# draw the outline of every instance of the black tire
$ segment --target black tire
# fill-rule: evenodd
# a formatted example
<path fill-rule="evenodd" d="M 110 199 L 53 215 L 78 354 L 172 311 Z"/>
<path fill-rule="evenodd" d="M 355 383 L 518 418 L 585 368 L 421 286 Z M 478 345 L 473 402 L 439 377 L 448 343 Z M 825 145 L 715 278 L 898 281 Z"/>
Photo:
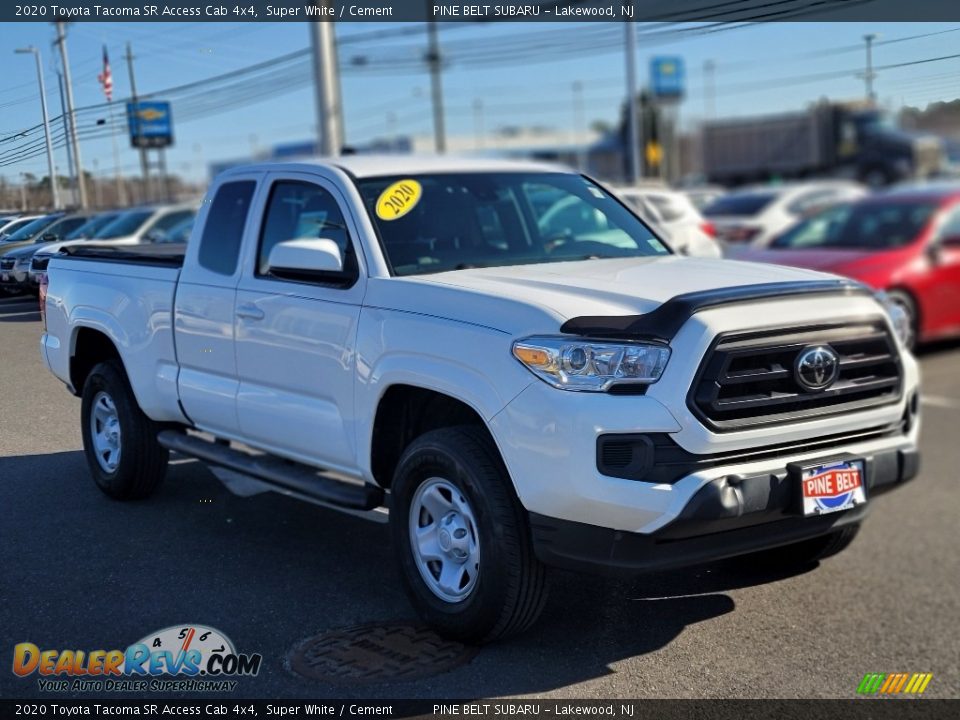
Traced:
<path fill-rule="evenodd" d="M 893 289 L 886 292 L 890 301 L 900 306 L 908 316 L 909 320 L 911 333 L 906 345 L 907 349 L 913 351 L 916 347 L 918 341 L 919 329 L 919 315 L 916 302 L 912 296 L 906 291 Z"/>
<path fill-rule="evenodd" d="M 745 569 L 784 569 L 801 568 L 835 555 L 843 551 L 853 542 L 860 528 L 859 524 L 846 526 L 823 536 L 747 555 L 737 558 L 738 564 Z"/>
<path fill-rule="evenodd" d="M 510 479 L 497 450 L 483 429 L 464 426 L 431 431 L 414 440 L 403 454 L 396 469 L 391 489 L 391 529 L 404 587 L 415 609 L 424 621 L 444 637 L 470 643 L 486 643 L 522 632 L 534 623 L 542 611 L 547 595 L 546 570 L 534 555 L 526 514 L 515 495 Z M 411 506 L 418 489 L 428 481 L 439 477 L 457 489 L 475 516 L 479 550 L 478 574 L 468 596 L 458 601 L 445 600 L 431 590 L 419 568 L 411 540 Z"/>
<path fill-rule="evenodd" d="M 119 500 L 132 500 L 145 498 L 154 492 L 165 476 L 170 452 L 157 443 L 158 424 L 151 420 L 140 410 L 125 373 L 118 361 L 112 360 L 95 365 L 87 378 L 82 391 L 81 423 L 84 452 L 93 478 L 100 490 L 110 497 Z M 94 402 L 104 394 L 113 402 L 119 427 L 119 456 L 112 472 L 102 465 L 94 441 L 96 430 L 93 415 Z"/>

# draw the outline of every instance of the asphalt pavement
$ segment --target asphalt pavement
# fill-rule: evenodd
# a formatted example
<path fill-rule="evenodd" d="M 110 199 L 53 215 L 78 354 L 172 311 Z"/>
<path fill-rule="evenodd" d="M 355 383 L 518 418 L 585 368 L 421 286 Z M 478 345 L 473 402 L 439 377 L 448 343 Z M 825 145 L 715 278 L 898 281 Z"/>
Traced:
<path fill-rule="evenodd" d="M 43 648 L 99 649 L 124 647 L 155 630 L 183 623 L 200 623 L 223 630 L 241 651 L 264 655 L 259 675 L 241 680 L 234 697 L 448 698 L 520 696 L 567 698 L 821 698 L 852 698 L 865 672 L 933 672 L 925 697 L 960 697 L 960 479 L 960 343 L 948 343 L 923 351 L 923 473 L 909 487 L 877 499 L 862 532 L 848 552 L 794 574 L 743 574 L 728 562 L 619 582 L 555 572 L 549 604 L 537 627 L 519 638 L 480 649 L 469 663 L 429 679 L 345 685 L 302 678 L 289 671 L 285 658 L 298 641 L 324 631 L 366 623 L 413 621 L 413 613 L 400 588 L 386 527 L 272 494 L 235 497 L 200 463 L 178 458 L 156 496 L 142 503 L 111 502 L 93 486 L 81 450 L 79 403 L 44 368 L 37 353 L 41 328 L 35 299 L 0 299 L 0 643 L 0 697 L 38 697 L 36 677 L 22 679 L 10 672 L 13 644 L 29 641 Z"/>

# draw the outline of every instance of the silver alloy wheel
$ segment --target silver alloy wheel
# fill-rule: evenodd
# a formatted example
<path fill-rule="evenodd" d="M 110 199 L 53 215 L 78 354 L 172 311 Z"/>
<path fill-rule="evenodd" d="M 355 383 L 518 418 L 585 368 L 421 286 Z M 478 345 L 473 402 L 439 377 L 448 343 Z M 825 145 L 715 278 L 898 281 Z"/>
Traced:
<path fill-rule="evenodd" d="M 121 429 L 118 415 L 115 404 L 110 395 L 100 390 L 95 396 L 91 407 L 90 432 L 95 455 L 100 466 L 107 474 L 116 471 L 120 461 L 121 447 Z"/>
<path fill-rule="evenodd" d="M 479 574 L 480 551 L 478 526 L 472 509 L 463 493 L 447 480 L 431 476 L 419 486 L 411 502 L 409 520 L 410 543 L 416 565 L 427 587 L 440 599 L 450 603 L 458 603 L 467 599 L 475 587 Z"/>

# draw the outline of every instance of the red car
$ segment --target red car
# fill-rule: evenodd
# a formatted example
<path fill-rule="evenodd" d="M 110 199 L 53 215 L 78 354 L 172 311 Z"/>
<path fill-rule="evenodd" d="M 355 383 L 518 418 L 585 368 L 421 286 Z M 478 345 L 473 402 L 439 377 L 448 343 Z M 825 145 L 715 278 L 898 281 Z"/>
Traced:
<path fill-rule="evenodd" d="M 767 249 L 733 248 L 728 256 L 735 259 L 765 262 L 814 269 L 846 276 L 885 292 L 908 313 L 913 333 L 910 344 L 960 335 L 960 185 L 931 185 L 893 190 L 829 208 L 800 222 L 776 238 Z"/>

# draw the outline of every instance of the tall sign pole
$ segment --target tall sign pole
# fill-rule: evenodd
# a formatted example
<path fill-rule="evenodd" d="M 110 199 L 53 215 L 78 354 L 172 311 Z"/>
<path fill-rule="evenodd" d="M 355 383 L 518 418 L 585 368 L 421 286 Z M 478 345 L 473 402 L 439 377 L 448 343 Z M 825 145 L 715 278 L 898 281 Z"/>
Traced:
<path fill-rule="evenodd" d="M 333 21 L 310 22 L 312 58 L 313 60 L 319 153 L 325 156 L 336 156 L 340 154 L 344 140 L 338 63 Z M 329 0 L 318 0 L 316 4 L 325 7 L 329 6 Z"/>
<path fill-rule="evenodd" d="M 63 70 L 67 109 L 68 125 L 70 130 L 69 138 L 73 151 L 73 155 L 77 173 L 77 183 L 80 207 L 86 209 L 88 205 L 88 201 L 82 161 L 77 133 L 72 86 L 66 40 L 65 27 L 66 23 L 62 21 L 54 22 L 57 34 L 57 43 L 60 51 Z"/>

